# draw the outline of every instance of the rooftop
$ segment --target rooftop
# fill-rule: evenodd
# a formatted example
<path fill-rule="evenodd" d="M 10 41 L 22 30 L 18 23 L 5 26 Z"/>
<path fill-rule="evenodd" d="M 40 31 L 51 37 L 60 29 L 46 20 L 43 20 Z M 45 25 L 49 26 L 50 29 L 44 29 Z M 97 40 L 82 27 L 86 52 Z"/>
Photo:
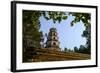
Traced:
<path fill-rule="evenodd" d="M 55 28 L 51 28 L 50 31 L 57 31 L 57 29 Z"/>

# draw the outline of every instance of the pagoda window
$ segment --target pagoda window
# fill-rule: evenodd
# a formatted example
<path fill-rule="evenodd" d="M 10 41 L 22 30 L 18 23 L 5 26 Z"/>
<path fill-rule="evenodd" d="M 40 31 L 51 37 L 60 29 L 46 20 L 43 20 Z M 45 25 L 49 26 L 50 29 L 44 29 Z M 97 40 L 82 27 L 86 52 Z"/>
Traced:
<path fill-rule="evenodd" d="M 55 41 L 53 44 L 54 45 L 56 45 Z"/>
<path fill-rule="evenodd" d="M 55 40 L 57 38 L 54 37 L 53 39 Z"/>
<path fill-rule="evenodd" d="M 52 34 L 56 36 L 56 33 Z"/>

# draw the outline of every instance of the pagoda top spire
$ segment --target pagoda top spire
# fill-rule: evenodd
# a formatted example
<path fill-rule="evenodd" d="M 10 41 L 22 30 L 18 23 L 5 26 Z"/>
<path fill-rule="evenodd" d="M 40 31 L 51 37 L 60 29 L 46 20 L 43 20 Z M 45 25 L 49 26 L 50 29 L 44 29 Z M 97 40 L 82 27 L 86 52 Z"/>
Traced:
<path fill-rule="evenodd" d="M 50 31 L 56 32 L 57 30 L 57 29 L 53 27 L 53 28 L 50 29 Z"/>

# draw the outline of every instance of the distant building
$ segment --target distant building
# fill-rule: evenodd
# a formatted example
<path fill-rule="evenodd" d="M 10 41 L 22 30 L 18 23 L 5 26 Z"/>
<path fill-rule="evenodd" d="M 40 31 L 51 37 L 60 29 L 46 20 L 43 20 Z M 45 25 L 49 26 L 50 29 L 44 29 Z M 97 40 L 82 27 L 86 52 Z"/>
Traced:
<path fill-rule="evenodd" d="M 48 48 L 49 50 L 49 48 L 54 50 L 58 50 L 59 51 L 60 50 L 59 46 L 60 42 L 59 43 L 58 38 L 59 40 L 57 30 L 56 28 L 51 28 L 48 34 L 46 44 L 46 48 Z"/>

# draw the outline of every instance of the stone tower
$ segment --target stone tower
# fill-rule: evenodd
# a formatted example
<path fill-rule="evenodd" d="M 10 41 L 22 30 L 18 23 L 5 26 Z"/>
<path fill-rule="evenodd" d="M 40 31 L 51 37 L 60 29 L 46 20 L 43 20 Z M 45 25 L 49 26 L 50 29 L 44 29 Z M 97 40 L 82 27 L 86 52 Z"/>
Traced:
<path fill-rule="evenodd" d="M 58 38 L 59 40 L 57 30 L 56 28 L 51 28 L 48 34 L 46 44 L 46 48 L 48 48 L 59 51 L 60 50 L 59 46 L 60 42 L 59 43 Z"/>

